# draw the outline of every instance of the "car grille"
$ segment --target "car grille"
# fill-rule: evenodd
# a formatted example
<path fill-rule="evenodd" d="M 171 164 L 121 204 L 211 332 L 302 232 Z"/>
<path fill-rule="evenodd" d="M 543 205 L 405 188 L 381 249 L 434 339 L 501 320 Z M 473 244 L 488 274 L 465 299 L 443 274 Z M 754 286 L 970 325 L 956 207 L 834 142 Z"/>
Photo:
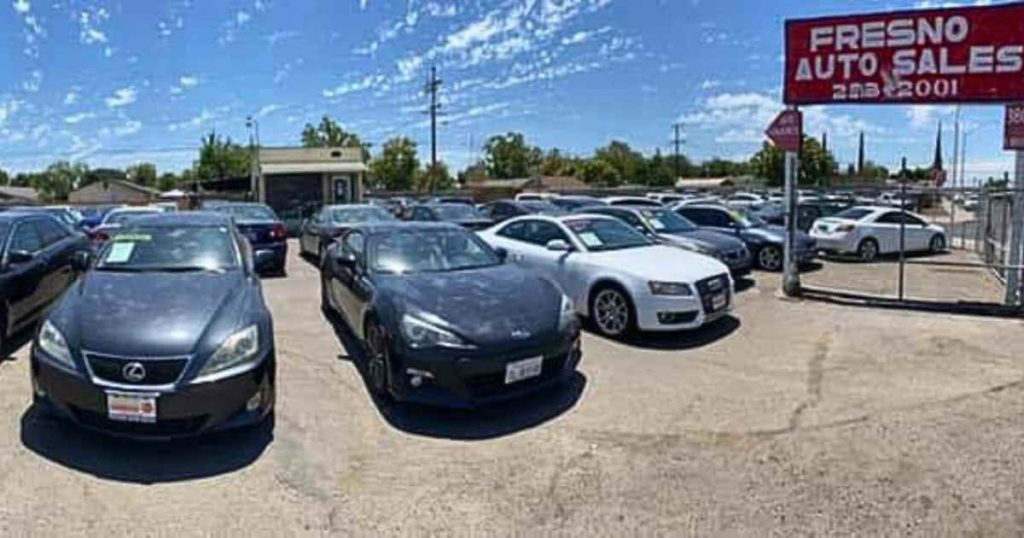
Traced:
<path fill-rule="evenodd" d="M 501 370 L 491 373 L 476 375 L 468 378 L 465 383 L 467 387 L 474 397 L 484 397 L 499 394 L 504 391 L 526 389 L 534 385 L 542 384 L 559 374 L 564 368 L 569 354 L 563 354 L 558 356 L 545 358 L 542 366 L 541 375 L 511 384 L 505 384 L 504 362 Z"/>
<path fill-rule="evenodd" d="M 180 419 L 158 420 L 154 423 L 141 423 L 114 421 L 108 419 L 105 415 L 77 407 L 71 406 L 70 408 L 76 420 L 84 426 L 95 429 L 116 434 L 132 436 L 150 436 L 154 437 L 169 436 L 185 436 L 197 433 L 206 423 L 208 416 L 204 415 Z"/>
<path fill-rule="evenodd" d="M 724 293 L 726 296 L 726 306 L 731 301 L 729 281 L 728 275 L 719 275 L 717 276 L 701 280 L 696 283 L 697 290 L 706 313 L 711 313 L 715 311 L 713 304 L 713 296 Z"/>
<path fill-rule="evenodd" d="M 85 357 L 93 376 L 97 379 L 108 382 L 123 385 L 140 386 L 154 386 L 174 384 L 181 376 L 188 363 L 188 358 L 183 357 L 160 359 L 144 359 L 140 360 L 99 354 L 85 353 Z M 133 380 L 125 377 L 125 367 L 129 364 L 136 362 L 143 366 L 146 375 L 140 380 Z"/>

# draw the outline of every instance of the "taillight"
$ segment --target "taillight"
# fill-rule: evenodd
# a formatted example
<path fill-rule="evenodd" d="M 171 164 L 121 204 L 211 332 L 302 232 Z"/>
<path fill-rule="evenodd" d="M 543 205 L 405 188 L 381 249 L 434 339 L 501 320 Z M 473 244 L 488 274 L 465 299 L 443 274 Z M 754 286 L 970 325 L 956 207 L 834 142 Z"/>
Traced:
<path fill-rule="evenodd" d="M 287 236 L 287 232 L 283 224 L 276 224 L 269 230 L 269 237 L 272 239 L 285 239 Z"/>

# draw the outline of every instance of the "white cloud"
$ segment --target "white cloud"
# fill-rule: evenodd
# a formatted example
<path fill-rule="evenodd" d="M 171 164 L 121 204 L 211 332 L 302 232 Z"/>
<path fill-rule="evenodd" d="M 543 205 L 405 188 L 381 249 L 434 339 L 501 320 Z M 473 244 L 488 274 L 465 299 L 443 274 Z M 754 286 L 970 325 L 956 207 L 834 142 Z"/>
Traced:
<path fill-rule="evenodd" d="M 275 31 L 264 38 L 271 46 L 275 46 L 280 42 L 297 37 L 300 35 L 298 32 L 292 31 Z"/>
<path fill-rule="evenodd" d="M 104 102 L 108 108 L 120 108 L 131 104 L 135 102 L 137 98 L 137 93 L 134 87 L 128 87 L 119 89 L 114 92 L 113 96 L 105 98 Z"/>
<path fill-rule="evenodd" d="M 31 93 L 35 93 L 39 91 L 43 80 L 43 72 L 37 69 L 30 72 L 28 78 L 22 82 L 22 89 L 26 92 Z"/>
<path fill-rule="evenodd" d="M 256 116 L 264 117 L 274 113 L 282 109 L 281 105 L 274 104 L 270 104 L 262 107 L 258 112 Z"/>
<path fill-rule="evenodd" d="M 195 129 L 200 127 L 217 117 L 216 114 L 208 109 L 204 108 L 198 115 L 190 119 L 181 122 L 173 123 L 168 126 L 168 130 L 173 132 L 183 129 L 190 128 Z"/>
<path fill-rule="evenodd" d="M 31 11 L 31 5 L 29 0 L 13 0 L 12 6 L 15 12 L 20 15 L 25 15 Z"/>
<path fill-rule="evenodd" d="M 98 27 L 109 19 L 110 15 L 106 8 L 101 7 L 93 11 L 85 10 L 79 13 L 78 21 L 80 28 L 79 36 L 80 42 L 87 45 L 98 44 L 106 44 L 108 41 L 107 35 Z"/>
<path fill-rule="evenodd" d="M 0 127 L 4 126 L 10 117 L 16 113 L 21 106 L 21 102 L 15 99 L 7 98 L 6 100 L 0 101 Z"/>
<path fill-rule="evenodd" d="M 708 90 L 716 88 L 720 86 L 721 82 L 716 79 L 704 79 L 700 86 L 702 90 Z"/>
<path fill-rule="evenodd" d="M 179 78 L 179 83 L 181 87 L 186 88 L 192 88 L 198 85 L 199 81 L 198 77 L 192 76 L 183 76 Z"/>
<path fill-rule="evenodd" d="M 374 75 L 370 74 L 360 79 L 336 86 L 335 88 L 322 90 L 322 95 L 327 98 L 332 99 L 336 99 L 348 94 L 369 89 L 381 84 L 385 81 L 385 77 L 381 75 Z"/>
<path fill-rule="evenodd" d="M 81 113 L 70 115 L 63 118 L 63 121 L 68 124 L 77 124 L 85 120 L 95 118 L 96 114 L 89 112 Z"/>
<path fill-rule="evenodd" d="M 135 120 L 126 120 L 124 123 L 118 126 L 114 127 L 112 131 L 114 135 L 119 137 L 128 136 L 136 133 L 140 131 L 143 125 L 142 122 Z"/>
<path fill-rule="evenodd" d="M 29 0 L 13 0 L 12 7 L 16 15 L 20 17 L 23 23 L 22 36 L 25 46 L 23 50 L 24 54 L 32 58 L 38 58 L 39 54 L 38 42 L 46 36 L 46 32 L 42 27 L 38 20 L 32 12 L 32 7 Z"/>
<path fill-rule="evenodd" d="M 912 105 L 907 107 L 906 114 L 910 127 L 915 130 L 931 129 L 935 127 L 940 116 L 947 115 L 953 111 L 954 107 L 950 106 L 924 105 Z"/>

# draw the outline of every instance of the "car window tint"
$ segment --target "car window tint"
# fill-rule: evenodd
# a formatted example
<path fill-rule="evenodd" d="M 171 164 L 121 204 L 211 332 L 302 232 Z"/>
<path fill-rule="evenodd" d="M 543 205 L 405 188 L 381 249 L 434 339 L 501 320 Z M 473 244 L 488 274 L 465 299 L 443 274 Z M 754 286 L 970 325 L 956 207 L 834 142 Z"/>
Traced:
<path fill-rule="evenodd" d="M 520 221 L 508 225 L 498 231 L 497 235 L 508 238 L 523 241 L 525 240 L 527 229 L 527 221 Z"/>
<path fill-rule="evenodd" d="M 550 222 L 544 221 L 529 221 L 526 226 L 525 240 L 530 243 L 541 246 L 544 246 L 552 240 L 561 240 L 569 243 L 568 239 L 558 226 Z"/>
<path fill-rule="evenodd" d="M 33 221 L 43 245 L 46 246 L 56 243 L 67 237 L 67 233 L 57 222 L 47 219 Z"/>
<path fill-rule="evenodd" d="M 906 225 L 924 226 L 927 224 L 922 220 L 913 215 L 907 214 L 904 217 Z"/>
<path fill-rule="evenodd" d="M 354 232 L 347 234 L 344 240 L 344 248 L 358 257 L 361 261 L 365 250 L 365 237 L 363 233 L 359 232 Z"/>
<path fill-rule="evenodd" d="M 37 252 L 43 248 L 42 240 L 35 226 L 28 222 L 22 222 L 16 229 L 13 236 L 10 249 L 12 250 L 23 251 L 33 253 Z"/>
<path fill-rule="evenodd" d="M 900 224 L 900 213 L 896 212 L 891 212 L 883 215 L 877 218 L 876 221 L 877 223 L 888 224 Z"/>

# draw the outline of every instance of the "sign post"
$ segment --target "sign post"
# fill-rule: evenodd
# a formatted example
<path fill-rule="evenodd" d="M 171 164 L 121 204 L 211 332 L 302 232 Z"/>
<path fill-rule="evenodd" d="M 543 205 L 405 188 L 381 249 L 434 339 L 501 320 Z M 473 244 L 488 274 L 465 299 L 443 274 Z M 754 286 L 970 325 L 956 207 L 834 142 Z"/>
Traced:
<path fill-rule="evenodd" d="M 1005 263 L 1011 267 L 1007 274 L 1006 294 L 1004 303 L 1009 306 L 1019 305 L 1024 297 L 1021 297 L 1021 280 L 1022 250 L 1024 250 L 1024 102 L 1006 106 L 1004 129 L 1004 149 L 1015 151 L 1015 175 L 1012 187 L 1012 209 L 1009 259 Z"/>
<path fill-rule="evenodd" d="M 777 148 L 785 152 L 784 168 L 785 221 L 787 230 L 784 248 L 783 290 L 786 295 L 792 297 L 800 294 L 801 284 L 794 251 L 797 226 L 797 173 L 799 165 L 798 155 L 802 144 L 802 114 L 794 106 L 780 113 L 767 129 L 765 133 Z"/>

